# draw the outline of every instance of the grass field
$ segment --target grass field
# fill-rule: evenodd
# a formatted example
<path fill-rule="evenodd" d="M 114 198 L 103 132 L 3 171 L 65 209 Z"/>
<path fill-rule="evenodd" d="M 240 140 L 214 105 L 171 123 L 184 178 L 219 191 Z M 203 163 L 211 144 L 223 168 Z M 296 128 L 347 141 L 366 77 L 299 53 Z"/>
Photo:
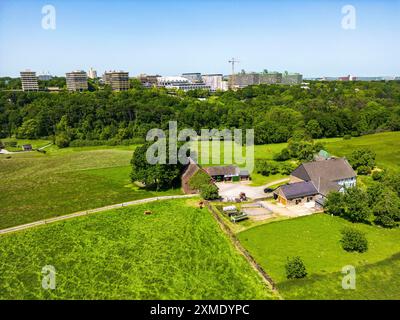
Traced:
<path fill-rule="evenodd" d="M 362 224 L 352 225 L 365 233 L 369 243 L 369 250 L 365 253 L 348 253 L 342 249 L 339 241 L 341 237 L 340 231 L 351 223 L 338 217 L 334 217 L 324 214 L 317 214 L 311 216 L 269 223 L 249 229 L 238 234 L 240 241 L 253 255 L 278 284 L 278 289 L 284 298 L 291 299 L 379 299 L 383 298 L 400 299 L 400 293 L 398 289 L 400 277 L 398 270 L 400 263 L 400 229 L 391 230 Z M 286 258 L 300 255 L 306 266 L 308 273 L 307 279 L 297 280 L 286 280 L 285 269 Z M 343 275 L 340 270 L 347 265 L 353 265 L 356 270 L 356 290 L 344 290 L 341 285 Z"/>
<path fill-rule="evenodd" d="M 322 139 L 321 142 L 323 142 L 327 150 L 331 153 L 338 156 L 349 156 L 353 150 L 361 148 L 369 148 L 376 152 L 377 157 L 376 158 L 378 166 L 396 171 L 400 171 L 400 132 L 385 132 L 372 135 L 368 135 L 347 140 L 339 139 Z"/>
<path fill-rule="evenodd" d="M 197 199 L 185 200 L 180 199 L 144 204 L 91 215 L 7 235 L 0 237 L 0 299 L 236 299 L 268 299 L 274 297 L 258 275 L 235 249 L 207 210 L 196 208 Z M 42 278 L 41 269 L 46 265 L 53 265 L 56 270 L 56 290 L 45 290 L 41 288 Z M 143 215 L 144 210 L 152 210 L 152 215 Z"/>
<path fill-rule="evenodd" d="M 129 164 L 131 159 L 134 147 L 91 147 L 58 149 L 54 147 L 45 154 L 34 152 L 22 153 L 7 155 L 0 155 L 0 170 L 1 174 L 0 193 L 2 197 L 2 202 L 0 208 L 0 229 L 50 217 L 121 202 L 161 195 L 180 194 L 181 190 L 171 190 L 163 192 L 153 192 L 141 189 L 130 183 L 129 174 L 131 169 Z"/>

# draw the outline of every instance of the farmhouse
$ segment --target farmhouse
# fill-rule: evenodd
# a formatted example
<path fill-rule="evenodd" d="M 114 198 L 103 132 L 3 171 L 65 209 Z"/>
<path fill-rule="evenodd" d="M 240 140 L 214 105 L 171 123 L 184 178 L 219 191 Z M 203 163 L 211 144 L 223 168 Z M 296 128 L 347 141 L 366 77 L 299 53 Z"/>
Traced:
<path fill-rule="evenodd" d="M 223 181 L 236 181 L 249 180 L 250 178 L 249 172 L 246 170 L 242 170 L 236 166 L 232 165 L 228 165 L 230 166 L 219 166 L 209 167 L 204 169 L 211 177 L 213 180 L 218 182 Z"/>
<path fill-rule="evenodd" d="M 189 156 L 189 162 L 185 167 L 181 176 L 181 183 L 183 192 L 187 194 L 193 194 L 199 191 L 191 188 L 190 184 L 191 178 L 195 176 L 200 170 L 207 175 L 210 179 L 210 183 L 214 184 L 215 182 L 226 181 L 237 181 L 248 180 L 250 179 L 250 175 L 248 170 L 242 170 L 237 167 L 233 165 L 225 166 L 217 166 L 213 167 L 203 168 L 198 164 L 191 158 Z"/>
<path fill-rule="evenodd" d="M 289 184 L 279 187 L 274 193 L 275 198 L 284 205 L 295 205 L 303 203 L 308 203 L 314 201 L 319 205 L 323 205 L 324 200 L 328 193 L 334 191 L 338 191 L 342 192 L 347 188 L 356 186 L 356 173 L 345 158 L 331 158 L 304 163 L 299 166 L 291 173 Z"/>

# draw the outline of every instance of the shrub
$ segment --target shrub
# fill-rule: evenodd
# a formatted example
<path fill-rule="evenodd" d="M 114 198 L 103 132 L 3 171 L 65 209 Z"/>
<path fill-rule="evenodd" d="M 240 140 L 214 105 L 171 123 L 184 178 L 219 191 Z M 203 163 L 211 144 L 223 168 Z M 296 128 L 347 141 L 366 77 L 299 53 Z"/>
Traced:
<path fill-rule="evenodd" d="M 391 217 L 387 215 L 377 215 L 374 222 L 379 225 L 380 225 L 385 228 L 393 228 L 397 226 L 397 224 L 395 220 Z"/>
<path fill-rule="evenodd" d="M 295 166 L 293 164 L 289 163 L 283 163 L 280 167 L 280 173 L 283 175 L 290 175 L 291 173 L 295 168 Z"/>
<path fill-rule="evenodd" d="M 363 166 L 358 167 L 357 169 L 357 173 L 360 175 L 367 175 L 371 173 L 371 168 L 367 166 L 361 165 Z"/>
<path fill-rule="evenodd" d="M 347 134 L 345 136 L 344 134 L 343 140 L 350 140 L 351 139 L 351 135 Z"/>
<path fill-rule="evenodd" d="M 396 226 L 398 221 L 400 221 L 400 199 L 395 191 L 388 187 L 382 186 L 382 183 L 377 183 L 376 186 L 372 186 L 368 188 L 370 198 L 370 202 L 375 219 L 374 222 L 386 228 L 392 228 Z"/>
<path fill-rule="evenodd" d="M 344 196 L 342 193 L 338 192 L 330 192 L 327 196 L 327 198 L 324 207 L 326 213 L 331 214 L 337 216 L 344 216 L 345 212 L 345 209 Z"/>
<path fill-rule="evenodd" d="M 189 183 L 190 188 L 194 190 L 199 190 L 203 187 L 202 186 L 210 184 L 211 179 L 209 175 L 205 172 L 203 170 L 199 170 L 190 178 Z"/>
<path fill-rule="evenodd" d="M 62 133 L 58 135 L 57 134 L 55 141 L 56 145 L 60 148 L 64 148 L 69 146 L 70 142 L 70 140 L 69 138 L 66 134 Z"/>
<path fill-rule="evenodd" d="M 98 146 L 105 145 L 105 143 L 103 143 L 103 140 L 89 140 L 78 139 L 71 141 L 69 145 L 72 147 L 79 147 L 94 146 Z"/>
<path fill-rule="evenodd" d="M 4 143 L 5 148 L 11 147 L 13 148 L 17 147 L 17 141 L 13 140 L 9 141 L 8 141 Z"/>
<path fill-rule="evenodd" d="M 351 228 L 347 228 L 342 230 L 342 238 L 340 241 L 344 250 L 350 252 L 361 252 L 359 253 L 366 252 L 368 249 L 368 242 L 365 236 L 361 231 Z"/>
<path fill-rule="evenodd" d="M 365 148 L 361 148 L 352 152 L 349 158 L 349 161 L 353 168 L 353 169 L 357 170 L 359 167 L 364 166 L 369 167 L 371 171 L 373 169 L 375 165 L 376 153 L 373 151 Z"/>
<path fill-rule="evenodd" d="M 218 199 L 219 197 L 218 188 L 216 185 L 212 184 L 202 185 L 200 192 L 201 197 L 205 199 L 206 200 L 211 200 Z"/>
<path fill-rule="evenodd" d="M 271 174 L 273 175 L 279 173 L 279 167 L 274 163 L 263 160 L 258 160 L 256 163 L 256 172 L 264 176 L 268 176 Z"/>
<path fill-rule="evenodd" d="M 330 192 L 327 197 L 327 200 L 324 206 L 326 213 L 342 217 L 352 222 L 369 222 L 372 215 L 372 211 L 371 207 L 369 203 L 370 197 L 366 192 L 358 188 L 348 188 L 344 193 L 338 192 Z"/>
<path fill-rule="evenodd" d="M 4 146 L 5 146 L 1 140 L 0 141 L 0 149 L 4 148 Z"/>
<path fill-rule="evenodd" d="M 292 258 L 287 258 L 287 262 L 285 266 L 287 279 L 297 279 L 306 277 L 307 273 L 306 268 L 303 262 L 300 257 L 297 256 Z"/>
<path fill-rule="evenodd" d="M 382 181 L 385 175 L 385 172 L 381 170 L 376 170 L 372 172 L 372 179 L 375 181 Z"/>
<path fill-rule="evenodd" d="M 290 153 L 288 148 L 283 148 L 280 153 L 274 155 L 273 158 L 276 161 L 285 161 L 290 159 L 291 158 Z"/>

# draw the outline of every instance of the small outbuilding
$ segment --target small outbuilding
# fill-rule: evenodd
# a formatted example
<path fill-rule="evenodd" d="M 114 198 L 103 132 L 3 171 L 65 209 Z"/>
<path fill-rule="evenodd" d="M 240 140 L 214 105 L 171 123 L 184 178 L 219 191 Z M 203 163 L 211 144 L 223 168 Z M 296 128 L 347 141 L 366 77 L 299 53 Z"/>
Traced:
<path fill-rule="evenodd" d="M 33 149 L 32 150 L 32 145 L 30 144 L 25 144 L 23 145 L 22 146 L 22 150 L 25 151 L 32 151 Z"/>
<path fill-rule="evenodd" d="M 284 205 L 296 205 L 301 203 L 315 201 L 316 197 L 319 193 L 313 182 L 312 181 L 304 182 L 300 182 L 284 185 L 279 188 L 276 193 L 278 201 Z"/>
<path fill-rule="evenodd" d="M 239 167 L 233 165 L 229 165 L 227 166 L 218 166 L 208 167 L 204 169 L 211 177 L 213 180 L 218 182 L 223 181 L 237 181 L 248 180 L 250 179 L 250 175 L 248 170 L 243 170 L 239 169 Z"/>

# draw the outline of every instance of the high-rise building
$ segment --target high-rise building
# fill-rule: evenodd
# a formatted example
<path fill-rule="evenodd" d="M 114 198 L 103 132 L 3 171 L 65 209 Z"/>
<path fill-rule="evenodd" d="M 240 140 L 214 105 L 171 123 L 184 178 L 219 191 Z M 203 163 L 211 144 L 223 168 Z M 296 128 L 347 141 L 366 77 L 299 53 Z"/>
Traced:
<path fill-rule="evenodd" d="M 221 74 L 204 74 L 206 75 L 202 75 L 202 81 L 203 81 L 205 85 L 210 86 L 211 90 L 211 91 L 215 91 L 220 90 L 224 91 L 226 90 L 226 86 L 224 86 L 224 85 L 226 81 L 223 80 L 223 75 Z"/>
<path fill-rule="evenodd" d="M 162 77 L 159 75 L 153 75 L 141 74 L 137 77 L 138 79 L 144 87 L 150 87 L 157 86 L 157 78 Z"/>
<path fill-rule="evenodd" d="M 31 70 L 27 70 L 25 71 L 21 71 L 20 74 L 22 86 L 22 90 L 25 91 L 38 91 L 39 89 L 37 76 L 36 78 L 36 72 L 30 71 Z"/>
<path fill-rule="evenodd" d="M 303 77 L 301 74 L 297 73 L 289 74 L 287 73 L 282 76 L 282 83 L 285 84 L 301 84 L 303 81 Z"/>
<path fill-rule="evenodd" d="M 243 88 L 250 85 L 255 85 L 259 84 L 259 74 L 257 73 L 240 73 L 235 75 L 235 79 L 234 87 L 239 88 Z"/>
<path fill-rule="evenodd" d="M 85 71 L 79 70 L 67 73 L 66 74 L 66 79 L 67 89 L 70 91 L 83 91 L 88 89 L 87 75 Z"/>
<path fill-rule="evenodd" d="M 282 73 L 276 72 L 265 72 L 260 74 L 259 75 L 259 84 L 273 84 L 282 83 Z"/>
<path fill-rule="evenodd" d="M 38 80 L 45 81 L 51 80 L 53 78 L 52 75 L 51 76 L 48 72 L 46 73 L 43 72 L 43 73 L 37 76 Z"/>
<path fill-rule="evenodd" d="M 290 85 L 295 84 L 301 84 L 303 77 L 301 74 L 297 73 L 291 74 L 287 73 L 283 74 L 278 72 L 267 72 L 257 73 L 253 72 L 249 73 L 243 73 L 235 74 L 235 82 L 234 86 L 237 88 L 242 88 L 250 85 L 267 84 L 286 84 Z"/>
<path fill-rule="evenodd" d="M 91 67 L 88 72 L 88 78 L 93 79 L 97 79 L 97 71 L 95 70 Z"/>
<path fill-rule="evenodd" d="M 129 85 L 129 72 L 119 71 L 109 71 L 104 73 L 103 78 L 104 83 L 111 86 L 112 90 L 117 91 L 121 91 L 128 90 L 130 86 Z"/>

